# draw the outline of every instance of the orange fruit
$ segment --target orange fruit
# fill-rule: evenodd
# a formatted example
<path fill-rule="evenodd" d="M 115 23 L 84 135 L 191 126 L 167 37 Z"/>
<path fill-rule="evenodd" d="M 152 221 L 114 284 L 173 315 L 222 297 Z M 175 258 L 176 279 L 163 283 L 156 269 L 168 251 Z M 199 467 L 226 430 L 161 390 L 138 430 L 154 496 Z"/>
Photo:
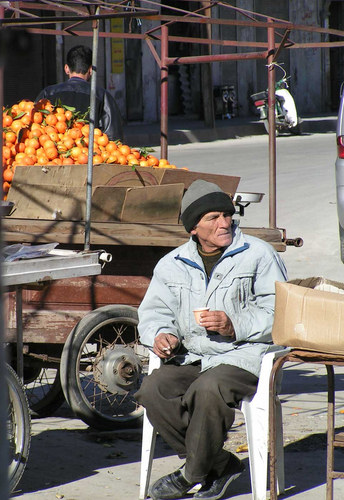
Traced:
<path fill-rule="evenodd" d="M 122 165 L 126 165 L 127 163 L 127 157 L 122 154 L 120 154 L 117 158 L 117 162 Z"/>
<path fill-rule="evenodd" d="M 6 194 L 8 193 L 10 187 L 10 183 L 8 181 L 4 181 L 6 182 L 3 182 L 3 193 Z"/>
<path fill-rule="evenodd" d="M 8 168 L 6 168 L 3 172 L 3 180 L 6 181 L 11 182 L 14 174 L 12 169 Z"/>
<path fill-rule="evenodd" d="M 145 167 L 149 166 L 149 164 L 147 160 L 141 160 L 139 163 L 139 164 L 141 167 Z"/>
<path fill-rule="evenodd" d="M 133 154 L 136 158 L 137 159 L 139 159 L 141 155 L 139 151 L 135 149 L 131 149 L 131 153 L 129 154 Z"/>
<path fill-rule="evenodd" d="M 103 163 L 103 159 L 101 155 L 97 154 L 96 153 L 93 157 L 93 164 L 99 164 Z"/>
<path fill-rule="evenodd" d="M 56 147 L 54 146 L 50 146 L 52 147 L 44 148 L 45 150 L 46 155 L 49 160 L 52 160 L 58 157 L 58 151 Z"/>
<path fill-rule="evenodd" d="M 73 117 L 73 112 L 70 110 L 66 110 L 65 113 L 66 118 L 68 121 L 72 119 Z"/>
<path fill-rule="evenodd" d="M 31 155 L 35 156 L 36 154 L 36 149 L 30 146 L 26 146 L 24 152 L 29 156 Z"/>
<path fill-rule="evenodd" d="M 13 121 L 13 119 L 10 115 L 6 114 L 4 114 L 3 117 L 3 127 L 10 127 Z"/>
<path fill-rule="evenodd" d="M 82 152 L 81 152 L 79 156 L 76 159 L 76 163 L 79 164 L 86 164 L 88 161 L 88 155 L 86 153 Z"/>
<path fill-rule="evenodd" d="M 56 147 L 55 144 L 55 142 L 48 138 L 48 139 L 44 141 L 43 146 L 43 147 L 45 151 L 49 148 Z"/>
<path fill-rule="evenodd" d="M 3 152 L 2 150 L 3 159 L 9 159 L 11 156 L 11 149 L 7 146 L 3 146 Z"/>
<path fill-rule="evenodd" d="M 159 164 L 159 159 L 152 155 L 148 155 L 147 159 L 149 167 L 150 166 L 158 166 Z"/>
<path fill-rule="evenodd" d="M 11 129 L 16 133 L 18 133 L 24 126 L 21 120 L 19 119 L 15 119 L 17 120 L 14 120 L 11 126 Z"/>
<path fill-rule="evenodd" d="M 25 114 L 26 115 L 22 116 L 20 120 L 24 126 L 29 126 L 31 123 L 31 117 L 29 115 Z"/>
<path fill-rule="evenodd" d="M 67 125 L 65 121 L 58 121 L 56 125 L 56 128 L 57 132 L 64 134 L 65 133 L 67 129 Z"/>
<path fill-rule="evenodd" d="M 117 149 L 117 144 L 115 142 L 111 141 L 106 145 L 106 150 L 111 153 L 112 152 L 117 150 L 118 148 Z"/>
<path fill-rule="evenodd" d="M 82 133 L 80 129 L 74 127 L 70 129 L 69 129 L 67 133 L 75 140 L 76 139 L 82 137 Z"/>
<path fill-rule="evenodd" d="M 75 160 L 77 160 L 78 156 L 82 153 L 82 149 L 78 146 L 74 146 L 73 148 L 72 146 L 71 153 L 71 157 Z"/>
<path fill-rule="evenodd" d="M 43 114 L 39 111 L 37 111 L 33 113 L 33 122 L 39 124 L 43 122 Z"/>
<path fill-rule="evenodd" d="M 62 138 L 62 141 L 67 148 L 67 149 L 71 149 L 75 144 L 75 142 L 73 138 L 67 135 Z"/>
<path fill-rule="evenodd" d="M 40 155 L 37 159 L 38 166 L 39 165 L 46 165 L 48 163 L 48 159 L 45 154 L 44 155 Z"/>
<path fill-rule="evenodd" d="M 159 162 L 158 166 L 161 167 L 166 167 L 169 163 L 167 159 L 162 158 L 162 159 L 159 160 Z"/>
<path fill-rule="evenodd" d="M 99 146 L 103 146 L 106 147 L 106 146 L 109 142 L 108 136 L 106 134 L 102 134 L 104 135 L 99 136 L 96 142 L 97 142 Z"/>
<path fill-rule="evenodd" d="M 5 138 L 6 142 L 9 142 L 13 144 L 15 143 L 17 139 L 17 135 L 12 131 L 9 131 L 5 133 Z"/>
<path fill-rule="evenodd" d="M 125 156 L 126 156 L 131 153 L 131 148 L 127 145 L 122 145 L 118 148 L 120 152 L 120 153 Z"/>
<path fill-rule="evenodd" d="M 88 136 L 89 134 L 89 124 L 85 124 L 81 129 L 81 131 L 84 136 Z"/>
<path fill-rule="evenodd" d="M 57 120 L 56 115 L 53 113 L 51 113 L 45 116 L 45 123 L 50 126 L 55 126 L 57 122 Z"/>
<path fill-rule="evenodd" d="M 104 133 L 98 128 L 94 128 L 94 135 L 95 137 L 99 137 Z"/>
<path fill-rule="evenodd" d="M 30 138 L 29 140 L 28 138 L 27 146 L 34 148 L 35 150 L 39 148 L 40 146 L 39 140 L 36 138 Z"/>
<path fill-rule="evenodd" d="M 74 160 L 70 157 L 66 158 L 63 158 L 62 161 L 62 165 L 70 165 L 74 164 Z"/>

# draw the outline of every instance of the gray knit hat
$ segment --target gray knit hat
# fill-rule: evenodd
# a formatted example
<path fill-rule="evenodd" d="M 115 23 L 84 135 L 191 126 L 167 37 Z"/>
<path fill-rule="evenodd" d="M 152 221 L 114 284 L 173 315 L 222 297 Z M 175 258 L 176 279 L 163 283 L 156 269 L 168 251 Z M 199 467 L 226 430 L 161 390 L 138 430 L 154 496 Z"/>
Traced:
<path fill-rule="evenodd" d="M 236 212 L 230 196 L 223 191 L 219 186 L 213 183 L 202 180 L 196 180 L 188 188 L 183 197 L 181 204 L 181 219 L 187 232 L 191 231 L 205 213 L 216 211 L 225 212 L 232 215 Z"/>

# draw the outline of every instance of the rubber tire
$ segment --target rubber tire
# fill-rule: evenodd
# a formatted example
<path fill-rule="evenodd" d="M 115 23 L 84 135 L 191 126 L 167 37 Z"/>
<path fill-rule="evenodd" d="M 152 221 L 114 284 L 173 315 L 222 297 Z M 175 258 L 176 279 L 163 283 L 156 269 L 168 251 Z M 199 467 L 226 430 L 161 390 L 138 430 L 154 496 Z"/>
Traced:
<path fill-rule="evenodd" d="M 31 423 L 29 407 L 24 388 L 19 378 L 13 368 L 6 364 L 6 373 L 8 389 L 8 401 L 9 399 L 7 422 L 8 428 L 13 421 L 10 415 L 11 406 L 15 417 L 16 421 L 15 444 L 12 461 L 9 465 L 9 491 L 11 492 L 15 489 L 23 474 L 28 460 L 31 440 Z M 10 445 L 10 452 L 13 451 Z"/>
<path fill-rule="evenodd" d="M 44 394 L 42 398 L 38 400 L 33 398 L 29 387 L 24 379 L 24 386 L 31 411 L 33 417 L 38 417 L 40 418 L 50 416 L 64 403 L 65 399 L 61 384 L 60 375 L 60 369 L 56 369 L 55 378 L 52 384 L 49 386 L 49 390 Z M 51 368 L 45 368 L 43 364 L 36 380 L 42 375 L 42 370 L 47 370 Z"/>
<path fill-rule="evenodd" d="M 301 123 L 302 123 L 300 119 L 298 117 L 298 122 L 296 126 L 290 128 L 290 132 L 294 135 L 302 135 L 302 130 Z"/>
<path fill-rule="evenodd" d="M 92 336 L 94 344 L 96 332 L 109 325 L 117 325 L 126 324 L 131 327 L 135 326 L 135 333 L 138 322 L 137 309 L 131 306 L 115 305 L 111 305 L 98 308 L 85 316 L 75 327 L 70 334 L 63 349 L 60 368 L 61 383 L 65 398 L 76 416 L 92 427 L 103 430 L 111 430 L 122 428 L 135 427 L 142 424 L 143 408 L 138 406 L 133 413 L 126 415 L 115 415 L 111 417 L 99 411 L 91 404 L 84 392 L 81 383 L 79 367 L 79 361 L 84 347 Z M 133 338 L 121 338 L 119 344 L 126 345 L 132 342 Z M 147 355 L 147 365 L 148 363 L 148 353 Z"/>
<path fill-rule="evenodd" d="M 264 119 L 266 120 L 263 120 L 264 126 L 267 133 L 269 134 L 269 124 L 268 119 Z M 276 127 L 275 132 L 276 137 L 280 135 L 280 132 Z"/>

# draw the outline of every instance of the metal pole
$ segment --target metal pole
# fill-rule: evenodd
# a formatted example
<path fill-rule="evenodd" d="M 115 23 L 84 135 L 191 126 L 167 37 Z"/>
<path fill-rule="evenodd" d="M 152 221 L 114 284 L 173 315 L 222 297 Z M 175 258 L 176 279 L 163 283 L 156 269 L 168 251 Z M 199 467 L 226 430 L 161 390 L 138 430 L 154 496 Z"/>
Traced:
<path fill-rule="evenodd" d="M 269 228 L 276 228 L 276 140 L 275 117 L 275 70 L 273 62 L 274 62 L 275 46 L 275 38 L 274 27 L 269 27 L 268 30 L 268 111 L 269 133 Z M 273 22 L 270 18 L 269 22 Z"/>
<path fill-rule="evenodd" d="M 8 469 L 8 459 L 9 455 L 7 429 L 7 410 L 8 406 L 7 397 L 7 384 L 3 383 L 6 379 L 5 348 L 4 350 L 5 332 L 3 289 L 2 272 L 0 278 L 0 379 L 2 382 L 0 385 L 0 499 L 7 500 L 9 497 Z M 5 43 L 3 39 L 0 42 L 0 109 L 3 110 L 4 98 L 3 90 L 4 76 L 4 62 L 6 51 Z M 2 159 L 3 137 L 3 127 L 1 119 L 0 124 L 0 151 Z M 2 221 L 0 215 L 0 251 L 2 251 L 3 244 Z M 4 18 L 4 8 L 0 6 L 0 16 Z M 3 197 L 2 186 L 0 189 L 0 196 Z"/>
<path fill-rule="evenodd" d="M 161 112 L 161 135 L 160 139 L 161 151 L 161 158 L 167 158 L 168 123 L 168 66 L 166 62 L 168 55 L 168 26 L 162 26 L 161 29 L 161 106 L 160 104 Z"/>
<path fill-rule="evenodd" d="M 85 234 L 85 240 L 84 249 L 89 251 L 90 247 L 91 216 L 92 190 L 93 168 L 94 133 L 95 123 L 96 99 L 97 73 L 98 40 L 99 42 L 99 20 L 93 20 L 93 36 L 92 59 L 91 91 L 90 96 L 90 118 L 89 137 L 88 152 L 87 175 L 86 198 Z M 99 7 L 97 7 L 96 14 L 99 14 Z"/>

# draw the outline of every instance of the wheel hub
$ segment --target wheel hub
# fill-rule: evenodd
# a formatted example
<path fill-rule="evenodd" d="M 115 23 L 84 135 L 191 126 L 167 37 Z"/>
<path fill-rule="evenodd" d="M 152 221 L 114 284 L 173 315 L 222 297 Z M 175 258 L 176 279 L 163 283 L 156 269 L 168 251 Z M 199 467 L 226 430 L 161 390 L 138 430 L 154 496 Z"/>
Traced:
<path fill-rule="evenodd" d="M 99 354 L 94 365 L 94 377 L 100 388 L 104 391 L 110 392 L 113 394 L 125 394 L 129 391 L 137 387 L 140 375 L 142 371 L 142 366 L 140 361 L 135 354 L 131 347 L 119 346 L 115 345 L 110 348 L 104 349 Z"/>

